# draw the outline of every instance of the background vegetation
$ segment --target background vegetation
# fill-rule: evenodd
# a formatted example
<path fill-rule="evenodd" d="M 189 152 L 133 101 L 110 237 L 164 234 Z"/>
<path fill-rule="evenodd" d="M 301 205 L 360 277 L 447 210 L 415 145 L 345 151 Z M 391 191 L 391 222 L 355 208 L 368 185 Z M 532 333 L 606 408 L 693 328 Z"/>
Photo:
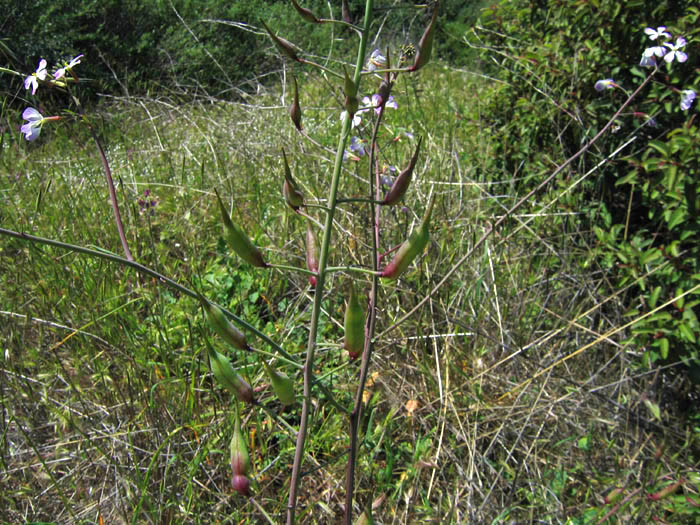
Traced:
<path fill-rule="evenodd" d="M 597 2 L 504 2 L 479 9 L 456 2 L 443 3 L 438 46 L 442 58 L 416 77 L 401 77 L 394 93 L 400 109 L 388 113 L 382 141 L 385 165 L 402 165 L 414 146 L 400 130 L 424 137 L 424 150 L 406 206 L 386 219 L 386 249 L 403 240 L 434 189 L 439 196 L 430 248 L 406 277 L 382 290 L 378 343 L 366 397 L 368 404 L 358 471 L 358 506 L 373 502 L 378 523 L 650 523 L 698 523 L 698 281 L 698 101 L 685 113 L 678 108 L 678 89 L 700 89 L 697 42 L 699 13 L 693 2 Z M 227 448 L 232 426 L 228 396 L 211 382 L 203 339 L 208 330 L 195 302 L 123 268 L 77 254 L 3 237 L 0 246 L 0 335 L 1 355 L 0 502 L 8 522 L 252 522 L 283 516 L 294 442 L 288 427 L 298 421 L 298 409 L 280 410 L 255 359 L 229 353 L 270 411 L 244 414 L 254 469 L 254 498 L 248 501 L 231 492 Z M 9 65 L 29 74 L 40 57 L 56 59 L 87 53 L 79 72 L 92 79 L 94 107 L 115 175 L 135 259 L 182 283 L 193 283 L 302 358 L 311 294 L 304 275 L 256 271 L 229 255 L 222 238 L 212 190 L 218 187 L 268 259 L 302 267 L 304 223 L 285 208 L 281 195 L 281 146 L 286 149 L 306 194 L 322 199 L 332 159 L 328 152 L 300 140 L 285 111 L 290 99 L 279 83 L 289 71 L 255 27 L 262 16 L 281 34 L 321 58 L 347 49 L 346 35 L 326 28 L 309 31 L 283 2 L 81 2 L 7 2 L 3 36 Z M 19 112 L 30 101 L 18 79 L 4 75 L 0 177 L 0 227 L 119 252 L 100 166 L 85 129 L 68 118 L 46 127 L 36 144 L 21 141 Z M 335 523 L 342 512 L 346 418 L 326 403 L 315 407 L 307 473 L 302 482 L 302 522 Z M 595 92 L 594 81 L 610 76 L 631 93 L 650 71 L 636 66 L 648 42 L 642 29 L 663 24 L 688 39 L 688 62 L 663 67 L 602 138 L 531 198 L 473 253 L 473 244 L 517 202 L 597 134 L 627 98 L 621 90 Z M 343 293 L 328 295 L 317 373 L 343 403 L 353 396 L 356 371 L 341 349 Z M 309 70 L 299 75 L 306 130 L 331 148 L 339 127 L 339 91 Z M 377 45 L 395 47 L 418 39 L 426 18 L 409 3 L 378 4 Z M 369 222 L 361 205 L 343 208 L 334 263 L 364 263 Z M 345 195 L 364 193 L 362 161 L 346 163 Z M 389 328 L 451 272 L 424 307 L 395 329 Z M 657 501 L 653 495 L 681 480 L 675 493 Z M 59 95 L 40 100 L 51 109 L 66 103 Z M 308 2 L 319 13 L 327 4 Z"/>

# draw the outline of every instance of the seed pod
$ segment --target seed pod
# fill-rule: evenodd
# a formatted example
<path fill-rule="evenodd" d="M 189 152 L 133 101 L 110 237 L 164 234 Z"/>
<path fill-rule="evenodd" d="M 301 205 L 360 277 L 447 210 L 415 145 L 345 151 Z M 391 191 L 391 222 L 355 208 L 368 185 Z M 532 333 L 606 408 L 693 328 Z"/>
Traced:
<path fill-rule="evenodd" d="M 414 168 L 416 164 L 422 141 L 422 136 L 418 141 L 416 149 L 411 159 L 408 167 L 397 176 L 391 188 L 385 197 L 382 203 L 384 205 L 391 205 L 399 203 L 406 192 L 411 181 Z"/>
<path fill-rule="evenodd" d="M 609 504 L 617 502 L 621 497 L 625 488 L 619 487 L 614 488 L 605 496 L 604 501 L 605 504 Z"/>
<path fill-rule="evenodd" d="M 290 117 L 293 123 L 299 132 L 303 130 L 301 122 L 302 113 L 299 101 L 298 88 L 296 79 L 293 75 L 292 78 L 293 86 L 294 90 L 293 97 L 293 101 L 289 108 Z"/>
<path fill-rule="evenodd" d="M 356 295 L 353 283 L 351 281 L 350 286 L 350 295 L 346 309 L 344 322 L 345 332 L 345 336 L 344 347 L 348 352 L 351 359 L 357 358 L 364 350 L 365 336 L 365 324 L 366 316 L 365 307 Z"/>
<path fill-rule="evenodd" d="M 234 474 L 232 478 L 232 486 L 234 490 L 243 496 L 250 496 L 250 490 L 249 492 L 250 482 L 246 476 Z"/>
<path fill-rule="evenodd" d="M 650 500 L 657 501 L 666 498 L 672 494 L 683 484 L 684 480 L 680 480 L 665 487 L 659 491 L 648 496 Z"/>
<path fill-rule="evenodd" d="M 272 387 L 276 395 L 283 405 L 288 406 L 294 404 L 296 401 L 293 382 L 285 373 L 278 372 L 270 366 L 264 359 L 262 362 L 266 372 L 271 382 Z"/>
<path fill-rule="evenodd" d="M 318 272 L 318 255 L 316 239 L 312 227 L 311 221 L 307 219 L 306 244 L 306 261 L 307 269 L 313 272 Z M 317 278 L 313 275 L 309 275 L 309 282 L 312 287 L 316 287 Z"/>
<path fill-rule="evenodd" d="M 429 240 L 429 224 L 434 202 L 434 194 L 428 205 L 428 207 L 420 224 L 413 232 L 410 236 L 408 240 L 403 243 L 392 260 L 381 273 L 380 276 L 393 280 L 397 279 L 408 267 L 411 263 L 425 248 Z"/>
<path fill-rule="evenodd" d="M 298 186 L 294 180 L 293 180 L 291 172 L 284 149 L 282 149 L 285 171 L 283 187 L 283 193 L 286 203 L 295 211 L 297 211 L 304 201 L 303 195 L 299 190 Z"/>
<path fill-rule="evenodd" d="M 212 372 L 220 384 L 228 390 L 235 396 L 242 401 L 250 403 L 254 403 L 254 394 L 251 387 L 233 368 L 227 358 L 212 348 L 208 341 L 207 343 L 210 365 Z"/>
<path fill-rule="evenodd" d="M 234 475 L 247 476 L 250 466 L 250 459 L 247 449 L 246 442 L 241 430 L 240 418 L 237 410 L 236 412 L 233 433 L 230 445 L 230 450 L 232 471 Z"/>
<path fill-rule="evenodd" d="M 298 4 L 296 0 L 291 0 L 293 5 L 295 9 L 300 15 L 304 19 L 312 23 L 320 23 L 320 20 L 315 16 L 311 10 L 302 7 Z"/>
<path fill-rule="evenodd" d="M 229 215 L 221 200 L 217 190 L 215 189 L 216 195 L 224 224 L 224 229 L 225 237 L 230 247 L 242 258 L 252 265 L 258 267 L 266 267 L 267 265 L 260 250 L 255 246 L 240 228 L 233 224 Z"/>
<path fill-rule="evenodd" d="M 431 20 L 420 40 L 418 47 L 418 49 L 414 63 L 409 69 L 409 71 L 416 71 L 428 63 L 430 59 L 432 51 L 434 31 L 434 28 L 437 17 L 439 5 L 440 4 L 436 3 Z"/>
<path fill-rule="evenodd" d="M 236 348 L 244 350 L 251 350 L 247 343 L 245 334 L 236 328 L 227 318 L 223 311 L 217 306 L 211 303 L 200 294 L 199 299 L 203 308 L 209 324 L 224 340 Z"/>
<path fill-rule="evenodd" d="M 295 46 L 290 42 L 280 37 L 276 36 L 263 20 L 260 21 L 272 39 L 275 44 L 281 52 L 291 59 L 295 61 L 301 61 L 297 55 Z"/>

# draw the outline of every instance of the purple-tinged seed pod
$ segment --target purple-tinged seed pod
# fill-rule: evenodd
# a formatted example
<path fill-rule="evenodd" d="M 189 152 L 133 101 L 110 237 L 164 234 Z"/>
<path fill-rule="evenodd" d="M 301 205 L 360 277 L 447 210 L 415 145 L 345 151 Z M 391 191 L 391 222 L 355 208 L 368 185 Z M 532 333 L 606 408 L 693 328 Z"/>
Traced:
<path fill-rule="evenodd" d="M 233 433 L 230 444 L 230 452 L 232 471 L 234 475 L 247 475 L 250 468 L 250 458 L 248 453 L 245 439 L 241 430 L 240 418 L 237 409 L 236 411 Z"/>
<path fill-rule="evenodd" d="M 421 68 L 429 62 L 432 52 L 434 32 L 434 28 L 437 18 L 439 7 L 439 3 L 436 3 L 434 9 L 431 20 L 419 42 L 418 49 L 414 63 L 407 71 L 416 71 Z"/>
<path fill-rule="evenodd" d="M 293 101 L 289 108 L 289 113 L 292 121 L 298 131 L 302 131 L 303 128 L 301 123 L 302 113 L 299 101 L 299 98 L 297 82 L 295 76 L 292 76 L 293 90 Z"/>
<path fill-rule="evenodd" d="M 286 202 L 294 211 L 298 211 L 299 207 L 303 205 L 304 201 L 303 195 L 300 191 L 295 181 L 293 180 L 291 172 L 284 149 L 282 149 L 285 172 L 283 177 L 285 178 L 282 189 L 284 198 Z"/>
<path fill-rule="evenodd" d="M 617 502 L 622 496 L 624 492 L 624 487 L 616 487 L 611 490 L 608 493 L 604 498 L 604 503 L 609 504 Z"/>
<path fill-rule="evenodd" d="M 216 195 L 224 224 L 224 231 L 226 240 L 231 248 L 242 258 L 252 265 L 258 267 L 266 267 L 267 265 L 260 250 L 254 245 L 241 229 L 234 225 L 227 211 L 222 202 L 217 190 L 215 189 Z"/>
<path fill-rule="evenodd" d="M 428 207 L 420 224 L 412 233 L 407 241 L 401 245 L 391 262 L 385 267 L 379 276 L 392 280 L 394 280 L 404 273 L 413 260 L 424 250 L 428 243 L 429 239 L 429 224 L 435 197 L 433 194 L 428 205 Z"/>
<path fill-rule="evenodd" d="M 350 295 L 346 309 L 344 322 L 345 334 L 344 348 L 348 351 L 350 358 L 354 360 L 363 352 L 365 341 L 365 327 L 366 315 L 365 308 L 356 295 L 354 285 L 351 281 L 350 286 Z"/>
<path fill-rule="evenodd" d="M 684 482 L 683 478 L 681 480 L 670 484 L 665 487 L 657 492 L 649 495 L 648 498 L 653 501 L 657 501 L 665 498 L 673 494 Z"/>
<path fill-rule="evenodd" d="M 296 47 L 292 43 L 288 41 L 283 38 L 276 36 L 263 20 L 260 21 L 268 33 L 279 50 L 288 57 L 293 60 L 299 62 L 301 61 L 296 52 Z"/>
<path fill-rule="evenodd" d="M 306 263 L 307 269 L 313 272 L 318 272 L 319 265 L 318 260 L 318 250 L 315 235 L 312 226 L 311 221 L 307 219 L 306 242 Z M 309 275 L 309 282 L 312 287 L 316 286 L 317 279 L 315 275 Z"/>
<path fill-rule="evenodd" d="M 234 474 L 232 478 L 232 486 L 234 490 L 243 496 L 250 497 L 250 481 L 246 476 Z"/>
<path fill-rule="evenodd" d="M 200 294 L 199 299 L 205 313 L 208 322 L 218 335 L 222 337 L 227 342 L 236 348 L 244 350 L 250 350 L 245 334 L 236 328 L 227 318 L 223 311 L 217 306 L 209 302 L 205 297 Z"/>
<path fill-rule="evenodd" d="M 418 141 L 416 149 L 410 161 L 409 166 L 398 175 L 394 181 L 389 191 L 382 202 L 383 205 L 391 205 L 398 204 L 406 193 L 411 181 L 414 168 L 416 164 L 422 141 L 422 137 L 420 137 Z"/>
<path fill-rule="evenodd" d="M 293 5 L 295 9 L 300 15 L 304 19 L 312 23 L 320 23 L 320 20 L 315 16 L 311 10 L 302 7 L 298 4 L 296 0 L 291 0 Z"/>

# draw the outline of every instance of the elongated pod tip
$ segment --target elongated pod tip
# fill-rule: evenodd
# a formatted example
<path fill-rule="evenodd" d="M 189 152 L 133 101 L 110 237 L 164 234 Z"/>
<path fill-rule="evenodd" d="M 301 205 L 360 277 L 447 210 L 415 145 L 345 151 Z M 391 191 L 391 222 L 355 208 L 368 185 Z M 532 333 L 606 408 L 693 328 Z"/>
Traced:
<path fill-rule="evenodd" d="M 398 204 L 404 196 L 409 186 L 412 179 L 413 171 L 415 167 L 422 143 L 422 137 L 420 137 L 417 144 L 416 148 L 407 168 L 398 175 L 395 180 L 382 203 L 384 205 L 391 205 Z"/>
<path fill-rule="evenodd" d="M 432 51 L 434 36 L 434 27 L 436 23 L 439 7 L 439 3 L 436 2 L 430 22 L 420 40 L 414 64 L 407 70 L 412 71 L 416 71 L 426 65 L 430 60 Z"/>

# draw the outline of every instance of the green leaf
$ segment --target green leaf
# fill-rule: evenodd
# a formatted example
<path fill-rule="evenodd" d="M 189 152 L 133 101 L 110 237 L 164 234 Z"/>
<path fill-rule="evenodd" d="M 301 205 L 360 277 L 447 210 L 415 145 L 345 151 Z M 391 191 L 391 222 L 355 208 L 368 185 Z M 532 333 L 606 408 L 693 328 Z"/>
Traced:
<path fill-rule="evenodd" d="M 655 308 L 658 301 L 659 296 L 661 292 L 661 287 L 657 286 L 651 293 L 648 300 L 649 307 L 652 309 Z"/>
<path fill-rule="evenodd" d="M 666 157 L 670 156 L 670 149 L 667 143 L 656 140 L 653 140 L 648 143 L 649 147 L 655 150 L 660 153 Z"/>
<path fill-rule="evenodd" d="M 687 323 L 682 323 L 679 325 L 679 329 L 684 338 L 693 343 L 696 343 L 696 339 L 695 335 Z"/>
<path fill-rule="evenodd" d="M 660 352 L 660 354 L 663 359 L 667 359 L 668 358 L 669 348 L 669 342 L 667 338 L 662 338 L 657 341 Z"/>

